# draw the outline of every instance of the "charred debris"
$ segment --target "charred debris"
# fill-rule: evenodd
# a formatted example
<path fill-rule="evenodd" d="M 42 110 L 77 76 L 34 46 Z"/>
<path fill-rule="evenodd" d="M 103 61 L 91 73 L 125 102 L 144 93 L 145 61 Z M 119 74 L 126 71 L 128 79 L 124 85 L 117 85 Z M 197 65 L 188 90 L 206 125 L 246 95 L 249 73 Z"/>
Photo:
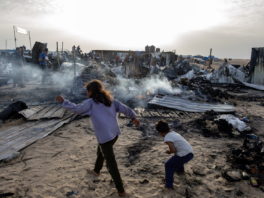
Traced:
<path fill-rule="evenodd" d="M 236 106 L 240 101 L 259 102 L 261 109 L 264 102 L 264 86 L 263 82 L 264 70 L 264 48 L 253 48 L 251 58 L 248 64 L 240 65 L 231 60 L 222 60 L 212 56 L 207 57 L 201 56 L 187 56 L 177 55 L 175 51 L 164 52 L 154 46 L 146 46 L 144 51 L 100 50 L 93 50 L 88 53 L 83 53 L 80 47 L 73 46 L 72 51 L 57 51 L 48 53 L 51 64 L 48 70 L 44 72 L 38 65 L 38 55 L 48 45 L 37 41 L 31 51 L 22 50 L 22 54 L 18 55 L 13 51 L 0 51 L 0 85 L 1 107 L 0 117 L 3 122 L 22 116 L 29 120 L 38 117 L 37 122 L 44 126 L 43 122 L 58 119 L 56 127 L 47 129 L 45 135 L 50 133 L 64 124 L 77 118 L 69 115 L 54 104 L 53 99 L 56 94 L 63 94 L 72 100 L 78 102 L 85 98 L 85 83 L 93 79 L 98 79 L 103 81 L 117 99 L 134 108 L 144 124 L 138 128 L 142 133 L 142 140 L 128 149 L 129 156 L 128 165 L 133 164 L 139 155 L 145 148 L 141 142 L 155 140 L 154 124 L 157 120 L 164 119 L 170 122 L 172 127 L 183 133 L 195 132 L 200 133 L 206 137 L 221 138 L 241 138 L 241 148 L 231 148 L 228 154 L 228 163 L 232 164 L 233 169 L 224 171 L 222 175 L 230 181 L 238 181 L 242 179 L 249 179 L 253 187 L 263 185 L 264 171 L 264 152 L 262 140 L 263 136 L 254 135 L 255 128 L 251 126 L 252 122 L 248 115 L 242 115 L 236 112 Z M 12 86 L 19 75 L 23 85 L 19 90 Z M 46 83 L 41 84 L 41 75 L 48 75 Z M 24 104 L 21 109 L 16 108 L 17 101 Z M 13 154 L 6 148 L 8 157 Z"/>

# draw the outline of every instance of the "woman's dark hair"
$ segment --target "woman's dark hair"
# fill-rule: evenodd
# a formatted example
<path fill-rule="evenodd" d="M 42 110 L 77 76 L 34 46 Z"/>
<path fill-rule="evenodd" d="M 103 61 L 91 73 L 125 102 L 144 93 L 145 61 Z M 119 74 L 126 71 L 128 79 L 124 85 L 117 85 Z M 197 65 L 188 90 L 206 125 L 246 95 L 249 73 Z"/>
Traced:
<path fill-rule="evenodd" d="M 87 84 L 86 89 L 91 92 L 91 94 L 90 98 L 91 98 L 97 103 L 101 103 L 108 107 L 111 106 L 112 102 L 112 97 L 110 93 L 106 90 L 105 89 L 102 82 L 99 80 L 93 80 Z"/>
<path fill-rule="evenodd" d="M 161 133 L 168 133 L 170 130 L 168 123 L 163 121 L 159 121 L 156 125 L 156 130 Z"/>

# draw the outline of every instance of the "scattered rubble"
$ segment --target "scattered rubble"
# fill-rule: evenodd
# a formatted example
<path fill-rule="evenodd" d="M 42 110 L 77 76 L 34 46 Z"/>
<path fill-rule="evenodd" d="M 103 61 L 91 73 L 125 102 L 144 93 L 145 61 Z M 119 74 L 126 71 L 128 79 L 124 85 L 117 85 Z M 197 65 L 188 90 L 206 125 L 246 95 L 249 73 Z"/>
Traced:
<path fill-rule="evenodd" d="M 235 177 L 236 178 L 238 179 L 238 175 L 239 175 L 240 178 L 246 179 L 250 179 L 250 182 L 252 186 L 256 187 L 262 185 L 264 185 L 264 144 L 260 139 L 259 137 L 253 134 L 247 134 L 245 137 L 243 144 L 240 148 L 235 149 L 231 149 L 230 154 L 228 154 L 228 158 L 230 163 L 231 162 L 233 167 L 240 170 L 239 174 L 237 173 Z M 235 178 L 233 177 L 232 177 L 233 180 Z"/>
<path fill-rule="evenodd" d="M 237 149 L 231 146 L 231 151 L 227 156 L 233 167 L 223 170 L 214 164 L 212 169 L 223 171 L 222 176 L 229 181 L 235 182 L 248 179 L 253 187 L 264 185 L 264 175 L 263 144 L 258 137 L 250 134 L 253 130 L 251 126 L 252 117 L 237 116 L 235 104 L 251 95 L 250 89 L 258 94 L 259 106 L 263 105 L 263 85 L 252 84 L 246 67 L 236 67 L 225 62 L 218 68 L 212 69 L 207 67 L 206 61 L 200 58 L 195 59 L 179 57 L 174 52 L 161 52 L 150 46 L 144 51 L 133 52 L 129 51 L 95 50 L 85 56 L 79 48 L 76 60 L 71 53 L 63 58 L 63 63 L 58 65 L 55 58 L 56 67 L 60 65 L 56 72 L 67 75 L 54 76 L 57 81 L 51 80 L 45 87 L 39 84 L 34 75 L 27 79 L 36 84 L 32 89 L 24 92 L 21 97 L 29 97 L 33 93 L 39 96 L 34 98 L 37 106 L 32 106 L 32 101 L 26 101 L 25 109 L 15 109 L 10 105 L 0 113 L 0 119 L 5 120 L 10 118 L 9 114 L 23 115 L 25 119 L 23 124 L 1 131 L 0 160 L 11 160 L 19 155 L 19 151 L 35 141 L 48 135 L 63 125 L 72 121 L 75 117 L 69 114 L 56 105 L 51 103 L 55 94 L 61 93 L 76 100 L 80 100 L 86 97 L 85 83 L 93 79 L 102 80 L 115 97 L 130 106 L 135 108 L 143 124 L 137 129 L 142 133 L 142 138 L 127 147 L 127 157 L 126 166 L 132 167 L 141 160 L 140 155 L 154 146 L 155 135 L 153 127 L 148 120 L 154 123 L 160 119 L 166 119 L 170 124 L 171 128 L 187 133 L 198 132 L 207 137 L 226 137 L 245 138 L 243 146 Z M 13 82 L 10 73 L 15 69 L 6 64 L 1 64 L 0 85 L 5 88 Z M 146 164 L 135 171 L 141 174 L 149 173 L 153 175 L 158 174 L 158 170 L 150 164 Z M 192 174 L 204 179 L 212 170 L 198 166 L 193 168 Z M 1 96 L 7 95 L 3 104 L 9 104 L 9 98 L 17 97 L 12 90 L 8 92 L 8 87 L 0 95 Z M 70 90 L 59 89 L 51 90 L 60 82 L 62 76 L 68 79 L 61 84 Z M 183 189 L 185 197 L 192 197 L 195 193 L 188 187 Z M 138 181 L 142 185 L 149 184 L 151 180 L 143 178 Z M 78 191 L 66 192 L 66 196 L 78 195 Z M 49 101 L 48 105 L 40 106 L 41 101 Z M 17 134 L 18 128 L 20 133 L 17 137 L 11 140 L 13 134 Z M 15 141 L 16 149 L 9 145 L 11 141 Z M 243 191 L 237 190 L 237 196 L 243 195 Z M 203 181 L 197 180 L 196 185 L 201 185 Z M 234 191 L 227 187 L 226 192 Z M 209 158 L 215 160 L 216 154 Z M 36 55 L 34 51 L 34 58 L 37 63 Z M 47 91 L 45 95 L 43 90 Z M 251 97 L 250 101 L 255 99 Z"/>
<path fill-rule="evenodd" d="M 246 123 L 238 118 L 231 114 L 223 114 L 225 115 L 221 115 L 215 120 L 217 121 L 224 120 L 228 122 L 228 123 L 232 125 L 233 128 L 238 130 L 239 132 L 250 131 L 251 129 Z"/>
<path fill-rule="evenodd" d="M 216 70 L 211 74 L 207 76 L 207 79 L 211 81 L 213 83 L 227 83 L 231 84 L 235 83 L 235 79 L 239 80 L 241 82 L 245 82 L 245 73 L 239 69 L 238 69 L 233 66 L 229 64 L 225 64 L 225 63 L 217 70 Z"/>
<path fill-rule="evenodd" d="M 223 174 L 224 179 L 225 178 L 229 181 L 233 182 L 242 180 L 242 176 L 240 171 L 238 170 L 227 170 L 229 171 L 225 171 Z"/>
<path fill-rule="evenodd" d="M 14 193 L 8 192 L 6 193 L 0 193 L 0 196 L 1 198 L 14 196 Z"/>
<path fill-rule="evenodd" d="M 170 79 L 174 79 L 187 73 L 191 70 L 192 70 L 192 66 L 190 65 L 189 61 L 185 60 L 180 60 L 176 62 L 175 66 L 168 68 L 164 69 L 164 72 L 167 78 L 168 77 Z"/>
<path fill-rule="evenodd" d="M 240 119 L 235 116 L 231 114 L 220 114 L 214 111 L 207 111 L 199 118 L 193 121 L 191 121 L 191 126 L 200 130 L 204 136 L 209 137 L 218 137 L 225 136 L 234 137 L 243 136 L 246 134 L 251 132 L 251 127 L 246 124 L 243 120 L 244 118 Z"/>

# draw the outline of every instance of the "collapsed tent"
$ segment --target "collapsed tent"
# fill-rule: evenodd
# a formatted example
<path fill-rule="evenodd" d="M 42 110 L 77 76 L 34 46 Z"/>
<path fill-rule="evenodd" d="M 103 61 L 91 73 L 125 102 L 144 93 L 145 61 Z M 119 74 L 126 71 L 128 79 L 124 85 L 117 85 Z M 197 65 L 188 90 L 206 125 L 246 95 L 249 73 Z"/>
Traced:
<path fill-rule="evenodd" d="M 237 80 L 241 82 L 245 82 L 246 81 L 245 74 L 244 72 L 240 70 L 240 68 L 238 69 L 233 66 L 229 64 L 224 63 L 219 69 L 214 71 L 214 72 L 207 75 L 207 79 L 211 81 L 213 83 L 226 83 L 230 84 L 235 83 L 235 80 Z"/>

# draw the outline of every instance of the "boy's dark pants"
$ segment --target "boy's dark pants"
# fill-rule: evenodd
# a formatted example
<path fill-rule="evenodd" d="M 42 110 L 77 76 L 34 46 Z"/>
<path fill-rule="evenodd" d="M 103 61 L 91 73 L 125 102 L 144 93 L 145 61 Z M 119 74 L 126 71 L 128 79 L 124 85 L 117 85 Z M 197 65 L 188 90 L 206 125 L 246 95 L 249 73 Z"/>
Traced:
<path fill-rule="evenodd" d="M 186 155 L 181 157 L 176 155 L 175 155 L 168 160 L 165 164 L 165 168 L 166 184 L 165 184 L 167 188 L 172 188 L 173 186 L 173 176 L 174 172 L 183 173 L 184 171 L 184 164 L 188 162 L 193 158 L 193 154 L 191 153 L 190 153 Z"/>
<path fill-rule="evenodd" d="M 118 138 L 118 135 L 117 137 L 110 141 L 102 144 L 99 144 L 97 150 L 97 157 L 94 170 L 97 173 L 99 173 L 103 166 L 104 160 L 106 160 L 106 164 L 109 172 L 113 180 L 118 191 L 119 192 L 124 192 L 123 184 L 122 181 L 118 168 L 115 158 L 113 147 L 114 144 Z"/>

